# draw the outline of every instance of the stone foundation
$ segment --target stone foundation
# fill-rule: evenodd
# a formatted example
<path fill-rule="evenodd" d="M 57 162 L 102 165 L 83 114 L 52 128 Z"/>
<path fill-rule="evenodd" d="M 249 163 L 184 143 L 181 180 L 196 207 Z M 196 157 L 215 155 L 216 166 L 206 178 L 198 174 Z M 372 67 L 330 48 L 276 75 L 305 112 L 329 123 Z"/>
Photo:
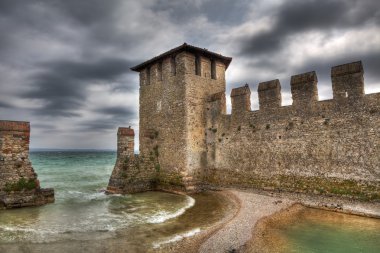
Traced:
<path fill-rule="evenodd" d="M 0 209 L 31 206 L 36 206 L 54 202 L 54 189 L 41 189 L 38 179 L 29 159 L 30 126 L 29 122 L 3 121 L 0 121 Z"/>

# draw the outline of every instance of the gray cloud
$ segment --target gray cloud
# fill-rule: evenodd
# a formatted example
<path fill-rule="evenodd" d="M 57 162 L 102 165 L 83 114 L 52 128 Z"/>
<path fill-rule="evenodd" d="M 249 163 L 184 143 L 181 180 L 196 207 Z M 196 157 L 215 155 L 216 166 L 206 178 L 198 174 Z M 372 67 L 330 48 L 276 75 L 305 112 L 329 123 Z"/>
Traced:
<path fill-rule="evenodd" d="M 130 71 L 130 67 L 161 53 L 186 41 L 235 58 L 227 74 L 227 87 L 238 86 L 248 82 L 254 91 L 259 82 L 279 78 L 281 82 L 283 93 L 289 92 L 289 80 L 291 75 L 313 70 L 317 70 L 321 94 L 326 97 L 325 88 L 330 86 L 330 66 L 358 60 L 363 60 L 366 82 L 376 85 L 380 77 L 380 36 L 380 3 L 376 0 L 332 0 L 256 1 L 198 0 L 171 1 L 167 0 L 137 1 L 127 0 L 0 0 L 0 64 L 0 119 L 30 120 L 33 128 L 32 147 L 68 148 L 72 147 L 105 148 L 115 148 L 117 126 L 129 126 L 138 127 L 138 74 Z M 313 32 L 317 38 L 309 37 Z"/>
<path fill-rule="evenodd" d="M 9 104 L 5 102 L 0 101 L 0 108 L 10 108 L 13 107 Z"/>
<path fill-rule="evenodd" d="M 368 24 L 380 22 L 380 2 L 375 0 L 362 0 L 364 1 L 350 0 L 299 0 L 295 1 L 286 1 L 274 14 L 273 18 L 275 22 L 272 28 L 252 35 L 243 36 L 240 43 L 240 55 L 250 55 L 275 54 L 287 45 L 289 37 L 305 31 L 319 30 L 323 30 L 328 33 L 338 29 L 344 29 L 367 25 Z M 329 33 L 326 37 L 328 40 Z"/>
<path fill-rule="evenodd" d="M 94 62 L 81 61 L 81 62 L 65 60 L 61 61 L 49 62 L 41 64 L 41 68 L 42 67 L 49 70 L 47 71 L 52 73 L 57 74 L 63 78 L 67 79 L 68 78 L 83 81 L 113 81 L 117 77 L 129 71 L 129 68 L 136 64 L 134 62 L 128 61 L 124 59 L 116 58 L 110 58 L 108 59 L 101 59 Z"/>
<path fill-rule="evenodd" d="M 136 107 L 132 109 L 133 108 L 129 108 L 118 106 L 114 106 L 112 107 L 108 107 L 100 108 L 97 110 L 96 111 L 103 114 L 115 116 L 113 117 L 124 117 L 129 118 L 136 117 Z"/>
<path fill-rule="evenodd" d="M 115 80 L 126 72 L 134 63 L 120 59 L 102 59 L 95 62 L 77 62 L 64 60 L 39 64 L 43 71 L 35 75 L 30 85 L 33 88 L 25 92 L 21 95 L 25 98 L 34 99 L 40 99 L 44 101 L 45 105 L 37 110 L 37 114 L 43 115 L 71 117 L 76 116 L 82 116 L 75 111 L 83 105 L 87 96 L 86 89 L 89 85 L 100 83 L 107 84 Z"/>
<path fill-rule="evenodd" d="M 151 7 L 153 11 L 158 12 L 168 12 L 170 19 L 177 23 L 185 23 L 197 18 L 198 17 L 205 17 L 211 22 L 219 23 L 225 25 L 238 24 L 244 20 L 245 16 L 249 10 L 246 5 L 251 1 L 243 0 L 238 1 L 220 0 L 213 0 L 195 1 L 189 0 L 181 1 L 157 0 Z"/>

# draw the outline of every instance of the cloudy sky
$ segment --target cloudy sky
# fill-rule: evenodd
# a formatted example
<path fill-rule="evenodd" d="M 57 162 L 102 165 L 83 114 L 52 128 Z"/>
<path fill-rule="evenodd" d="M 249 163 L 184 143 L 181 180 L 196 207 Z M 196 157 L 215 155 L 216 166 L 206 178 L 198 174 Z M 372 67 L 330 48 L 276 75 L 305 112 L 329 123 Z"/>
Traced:
<path fill-rule="evenodd" d="M 362 59 L 365 70 L 365 85 L 366 93 L 380 92 L 380 0 L 300 0 L 296 1 L 274 0 L 177 0 L 105 0 L 0 0 L 0 119 L 30 121 L 32 128 L 31 148 L 116 148 L 116 131 L 118 126 L 132 126 L 138 130 L 138 75 L 128 68 L 186 42 L 234 58 L 227 72 L 227 94 L 232 88 L 248 83 L 253 91 L 252 98 L 253 110 L 258 109 L 256 89 L 259 82 L 279 78 L 282 86 L 283 105 L 291 104 L 289 80 L 292 75 L 316 69 L 319 80 L 319 99 L 327 99 L 332 97 L 329 67 Z"/>

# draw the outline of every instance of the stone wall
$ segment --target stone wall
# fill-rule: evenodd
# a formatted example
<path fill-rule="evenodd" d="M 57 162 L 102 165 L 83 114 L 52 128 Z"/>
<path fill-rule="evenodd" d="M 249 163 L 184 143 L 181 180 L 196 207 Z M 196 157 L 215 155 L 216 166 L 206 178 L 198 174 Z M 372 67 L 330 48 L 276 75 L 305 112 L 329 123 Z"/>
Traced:
<path fill-rule="evenodd" d="M 37 176 L 32 167 L 29 157 L 30 125 L 28 122 L 0 121 L 0 208 L 6 208 L 30 206 L 40 205 L 48 203 L 54 202 L 54 189 L 41 189 L 38 181 Z"/>
<path fill-rule="evenodd" d="M 213 185 L 246 187 L 326 194 L 346 195 L 366 199 L 380 199 L 380 93 L 364 95 L 363 69 L 360 62 L 333 67 L 331 71 L 334 99 L 318 102 L 317 77 L 314 72 L 293 76 L 290 81 L 294 105 L 281 107 L 279 103 L 280 84 L 278 80 L 262 83 L 258 87 L 260 110 L 252 111 L 247 106 L 250 92 L 246 86 L 232 90 L 232 115 L 225 115 L 225 103 L 221 94 L 209 98 L 208 114 L 209 122 L 207 126 L 208 166 L 204 180 Z"/>

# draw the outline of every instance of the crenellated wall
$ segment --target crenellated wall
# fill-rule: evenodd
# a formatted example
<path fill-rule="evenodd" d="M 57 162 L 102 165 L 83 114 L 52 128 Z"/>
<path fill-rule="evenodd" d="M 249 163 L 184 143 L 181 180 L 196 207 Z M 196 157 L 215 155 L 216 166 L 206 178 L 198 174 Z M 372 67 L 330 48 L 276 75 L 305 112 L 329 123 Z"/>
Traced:
<path fill-rule="evenodd" d="M 54 202 L 54 189 L 41 189 L 38 181 L 37 176 L 32 167 L 29 157 L 30 127 L 29 122 L 4 121 L 0 120 L 0 209 L 5 208 L 9 208 L 40 205 L 48 203 Z"/>
<path fill-rule="evenodd" d="M 362 62 L 355 62 L 333 67 L 331 73 L 334 96 L 332 100 L 318 101 L 317 75 L 313 72 L 292 76 L 291 85 L 293 105 L 281 107 L 280 84 L 278 80 L 260 83 L 258 88 L 260 109 L 256 111 L 249 111 L 249 98 L 250 92 L 247 86 L 233 89 L 231 93 L 232 105 L 232 115 L 226 115 L 224 94 L 211 95 L 208 101 L 207 144 L 208 162 L 204 180 L 213 185 L 248 187 L 276 190 L 282 190 L 320 194 L 332 194 L 352 196 L 367 199 L 380 199 L 380 93 L 364 95 Z"/>

